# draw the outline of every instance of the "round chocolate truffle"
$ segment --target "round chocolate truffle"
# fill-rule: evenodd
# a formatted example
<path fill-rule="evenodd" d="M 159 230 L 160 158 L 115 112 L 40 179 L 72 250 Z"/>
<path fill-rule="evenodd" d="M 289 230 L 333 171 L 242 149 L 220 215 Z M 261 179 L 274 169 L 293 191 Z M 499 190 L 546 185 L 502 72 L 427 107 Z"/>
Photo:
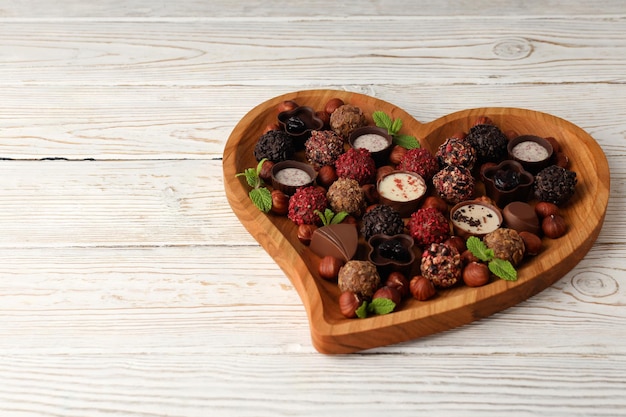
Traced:
<path fill-rule="evenodd" d="M 352 132 L 358 128 L 366 125 L 367 121 L 363 112 L 360 108 L 349 104 L 344 104 L 333 111 L 333 112 L 330 116 L 330 125 L 331 129 L 346 141 Z"/>
<path fill-rule="evenodd" d="M 362 223 L 361 232 L 367 240 L 376 234 L 383 234 L 391 236 L 401 234 L 404 232 L 404 223 L 400 214 L 394 209 L 388 205 L 380 204 L 365 214 L 362 219 Z"/>
<path fill-rule="evenodd" d="M 442 168 L 448 165 L 461 165 L 471 170 L 476 162 L 476 150 L 470 145 L 468 141 L 454 137 L 452 138 L 448 138 L 443 144 L 439 146 L 436 155 L 440 167 Z"/>
<path fill-rule="evenodd" d="M 322 188 L 314 186 L 305 186 L 297 189 L 294 195 L 290 197 L 288 208 L 288 218 L 297 225 L 306 224 L 321 224 L 321 219 L 316 211 L 324 212 L 328 205 L 328 201 L 325 193 Z"/>
<path fill-rule="evenodd" d="M 439 168 L 439 164 L 436 158 L 428 149 L 422 148 L 415 148 L 407 151 L 401 159 L 397 167 L 398 170 L 409 171 L 417 173 L 423 177 L 426 181 L 430 180 Z"/>
<path fill-rule="evenodd" d="M 552 203 L 559 206 L 565 204 L 573 196 L 577 182 L 577 178 L 576 173 L 556 165 L 552 165 L 542 170 L 535 176 L 534 187 L 534 195 L 538 200 Z"/>
<path fill-rule="evenodd" d="M 486 162 L 497 162 L 506 157 L 507 153 L 508 138 L 497 126 L 489 124 L 479 124 L 470 129 L 465 139 L 471 146 L 475 149 L 478 163 L 482 164 Z"/>
<path fill-rule="evenodd" d="M 338 286 L 341 292 L 350 291 L 358 294 L 367 299 L 371 298 L 380 285 L 381 279 L 376 267 L 372 262 L 368 261 L 351 260 L 340 268 L 338 276 Z"/>
<path fill-rule="evenodd" d="M 326 195 L 330 206 L 335 213 L 344 211 L 359 218 L 366 207 L 366 202 L 362 188 L 357 181 L 349 178 L 339 178 L 330 186 Z"/>
<path fill-rule="evenodd" d="M 495 257 L 509 261 L 514 266 L 518 265 L 523 259 L 525 251 L 525 247 L 522 239 L 516 230 L 508 228 L 499 228 L 483 237 L 483 241 L 487 247 L 493 250 Z"/>
<path fill-rule="evenodd" d="M 466 167 L 462 166 L 448 165 L 435 174 L 432 181 L 435 189 L 438 195 L 447 202 L 451 204 L 455 204 L 473 197 L 475 185 L 475 180 L 470 171 Z"/>
<path fill-rule="evenodd" d="M 441 212 L 434 208 L 430 207 L 428 208 L 421 208 L 412 214 L 407 224 L 410 234 L 414 239 L 416 245 L 427 246 L 433 243 L 442 243 L 450 237 L 450 224 L 447 218 Z"/>
<path fill-rule="evenodd" d="M 265 158 L 275 163 L 290 159 L 292 159 L 295 153 L 295 149 L 292 138 L 285 132 L 280 130 L 270 130 L 261 136 L 256 143 L 254 150 L 254 155 L 257 161 L 260 161 Z"/>
<path fill-rule="evenodd" d="M 443 243 L 433 243 L 425 249 L 422 255 L 422 259 L 420 268 L 422 275 L 430 280 L 436 287 L 445 288 L 453 286 L 461 279 L 462 269 L 462 264 L 461 257 L 457 249 L 450 245 Z"/>
<path fill-rule="evenodd" d="M 361 185 L 374 182 L 377 170 L 374 159 L 372 157 L 370 151 L 364 148 L 350 148 L 348 151 L 340 155 L 335 162 L 336 173 L 338 177 L 355 179 Z"/>
<path fill-rule="evenodd" d="M 327 130 L 321 131 L 313 130 L 310 137 L 305 143 L 305 154 L 307 161 L 317 169 L 323 166 L 328 165 L 332 165 L 341 154 L 345 152 L 344 144 L 344 140 L 334 132 Z"/>

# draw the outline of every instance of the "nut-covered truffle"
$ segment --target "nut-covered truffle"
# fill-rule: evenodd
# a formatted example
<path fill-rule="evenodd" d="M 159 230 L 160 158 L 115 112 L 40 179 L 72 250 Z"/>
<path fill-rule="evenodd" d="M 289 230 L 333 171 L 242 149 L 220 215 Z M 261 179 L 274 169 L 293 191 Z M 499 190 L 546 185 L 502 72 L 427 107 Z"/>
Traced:
<path fill-rule="evenodd" d="M 317 169 L 326 165 L 332 165 L 341 154 L 345 151 L 344 146 L 344 140 L 334 132 L 327 130 L 318 131 L 316 130 L 311 132 L 311 136 L 305 143 L 305 155 L 307 160 Z"/>
<path fill-rule="evenodd" d="M 330 116 L 330 125 L 331 129 L 345 140 L 347 140 L 350 135 L 354 130 L 367 124 L 367 121 L 363 112 L 360 108 L 349 104 L 344 104 L 334 110 Z"/>
<path fill-rule="evenodd" d="M 427 246 L 433 243 L 442 243 L 450 237 L 450 224 L 447 218 L 441 212 L 434 208 L 423 208 L 418 210 L 412 214 L 407 224 L 410 235 L 415 239 L 415 244 L 423 246 Z"/>
<path fill-rule="evenodd" d="M 465 139 L 475 149 L 478 163 L 482 164 L 486 162 L 497 162 L 507 156 L 507 150 L 508 138 L 497 126 L 490 124 L 479 124 L 472 127 L 469 131 Z"/>
<path fill-rule="evenodd" d="M 461 165 L 471 170 L 472 170 L 476 161 L 476 150 L 470 145 L 468 141 L 457 138 L 448 138 L 443 144 L 439 146 L 436 155 L 435 155 L 441 168 L 442 168 L 448 165 Z"/>
<path fill-rule="evenodd" d="M 293 140 L 286 132 L 279 130 L 270 130 L 262 135 L 257 142 L 254 149 L 254 155 L 257 161 L 259 161 L 265 158 L 275 163 L 293 158 L 295 151 Z"/>
<path fill-rule="evenodd" d="M 457 249 L 444 243 L 433 243 L 425 249 L 423 253 L 420 268 L 422 275 L 430 280 L 436 287 L 445 288 L 453 286 L 461 279 L 462 269 L 462 264 L 461 257 Z"/>
<path fill-rule="evenodd" d="M 336 174 L 341 178 L 350 178 L 358 181 L 360 185 L 374 182 L 377 170 L 374 159 L 372 157 L 370 151 L 364 148 L 350 148 L 348 151 L 340 155 L 335 162 Z"/>
<path fill-rule="evenodd" d="M 314 211 L 324 212 L 328 206 L 328 202 L 324 191 L 321 187 L 311 186 L 306 186 L 297 189 L 294 195 L 289 199 L 288 218 L 297 225 L 306 224 L 321 224 L 321 218 Z"/>
<path fill-rule="evenodd" d="M 487 247 L 493 250 L 495 257 L 509 261 L 514 266 L 518 265 L 523 259 L 525 252 L 525 248 L 523 240 L 519 235 L 519 233 L 513 229 L 507 228 L 499 228 L 483 237 L 483 241 Z"/>
<path fill-rule="evenodd" d="M 383 234 L 391 236 L 395 235 L 402 234 L 404 230 L 404 223 L 399 212 L 390 206 L 382 204 L 375 207 L 364 215 L 362 219 L 362 225 L 361 232 L 367 240 L 375 234 Z"/>
<path fill-rule="evenodd" d="M 407 151 L 401 158 L 397 168 L 399 170 L 409 171 L 417 173 L 423 177 L 426 181 L 430 180 L 439 168 L 439 164 L 436 158 L 428 149 L 422 148 L 415 148 Z"/>
<path fill-rule="evenodd" d="M 451 204 L 455 204 L 473 197 L 475 185 L 475 180 L 471 173 L 466 167 L 462 166 L 448 165 L 438 172 L 433 178 L 433 185 L 438 195 L 447 202 Z"/>
<path fill-rule="evenodd" d="M 540 201 L 550 202 L 559 206 L 563 205 L 573 196 L 577 182 L 577 178 L 576 173 L 556 165 L 552 165 L 542 170 L 535 176 L 534 189 L 535 197 Z"/>
<path fill-rule="evenodd" d="M 351 291 L 367 299 L 371 298 L 380 285 L 381 279 L 375 265 L 368 261 L 351 260 L 340 268 L 338 276 L 338 286 L 341 292 Z"/>
<path fill-rule="evenodd" d="M 349 178 L 339 178 L 330 186 L 326 196 L 330 206 L 335 213 L 343 211 L 355 216 L 360 217 L 366 206 L 365 196 L 361 187 L 357 181 Z"/>

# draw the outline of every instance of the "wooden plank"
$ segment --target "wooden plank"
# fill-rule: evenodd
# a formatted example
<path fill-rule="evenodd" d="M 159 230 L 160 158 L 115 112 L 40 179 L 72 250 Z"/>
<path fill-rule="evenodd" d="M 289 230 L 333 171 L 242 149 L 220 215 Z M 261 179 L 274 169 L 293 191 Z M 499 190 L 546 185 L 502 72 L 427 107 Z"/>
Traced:
<path fill-rule="evenodd" d="M 0 85 L 0 96 L 4 98 L 0 103 L 0 158 L 35 159 L 54 157 L 107 160 L 114 159 L 216 159 L 222 157 L 225 142 L 240 119 L 259 104 L 276 96 L 298 90 L 296 85 L 266 86 L 76 86 L 58 85 L 42 87 Z M 439 86 L 418 84 L 331 85 L 327 88 L 363 93 L 388 101 L 404 109 L 422 123 L 428 123 L 449 113 L 474 107 L 521 107 L 549 113 L 565 119 L 583 128 L 599 142 L 612 161 L 618 161 L 624 154 L 622 116 L 626 111 L 626 85 L 599 82 L 590 90 L 586 84 L 535 84 Z"/>
<path fill-rule="evenodd" d="M 0 27 L 0 36 L 7 51 L 5 62 L 11 64 L 0 67 L 0 79 L 4 85 L 50 84 L 79 85 L 286 85 L 320 85 L 332 78 L 334 84 L 466 84 L 499 85 L 520 82 L 559 83 L 595 82 L 599 79 L 619 83 L 624 81 L 622 68 L 626 59 L 625 19 L 600 17 L 578 18 L 523 18 L 517 17 L 457 19 L 453 18 L 432 19 L 415 17 L 400 20 L 378 19 L 278 20 L 192 21 L 181 24 L 166 22 L 4 22 Z"/>
<path fill-rule="evenodd" d="M 461 1 L 433 1 L 407 2 L 402 0 L 368 1 L 349 0 L 339 3 L 328 0 L 318 0 L 313 3 L 292 2 L 288 3 L 281 2 L 277 3 L 257 1 L 235 2 L 224 0 L 214 0 L 210 2 L 199 0 L 187 0 L 183 2 L 160 2 L 141 0 L 124 1 L 112 0 L 101 2 L 86 2 L 78 0 L 69 0 L 56 4 L 43 0 L 25 0 L 17 2 L 6 2 L 0 6 L 0 17 L 15 19 L 24 18 L 40 19 L 59 18 L 65 19 L 88 18 L 126 18 L 138 21 L 145 19 L 174 18 L 238 18 L 271 19 L 289 17 L 323 19 L 361 16 L 402 18 L 408 16 L 446 16 L 522 16 L 526 15 L 541 16 L 562 15 L 566 10 L 567 16 L 612 15 L 624 15 L 623 3 L 618 0 L 606 0 L 600 8 L 595 3 L 581 2 L 531 0 L 523 3 L 513 0 L 501 0 L 497 2 L 482 0 L 476 0 L 469 3 Z"/>

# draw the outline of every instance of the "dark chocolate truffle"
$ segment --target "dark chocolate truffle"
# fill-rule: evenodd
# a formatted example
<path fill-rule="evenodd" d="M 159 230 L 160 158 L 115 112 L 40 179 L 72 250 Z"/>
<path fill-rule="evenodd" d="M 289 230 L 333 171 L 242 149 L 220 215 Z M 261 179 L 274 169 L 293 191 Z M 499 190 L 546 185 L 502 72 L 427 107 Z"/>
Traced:
<path fill-rule="evenodd" d="M 534 189 L 535 196 L 538 200 L 552 203 L 560 206 L 566 203 L 573 196 L 577 182 L 577 178 L 576 173 L 556 165 L 552 165 L 542 170 L 535 176 Z"/>
<path fill-rule="evenodd" d="M 396 210 L 389 206 L 381 204 L 369 211 L 363 216 L 361 232 L 364 236 L 366 240 L 377 234 L 394 235 L 402 234 L 404 230 L 404 223 L 400 214 Z"/>
<path fill-rule="evenodd" d="M 295 151 L 293 140 L 288 134 L 280 130 L 270 130 L 261 136 L 256 143 L 254 150 L 254 155 L 257 161 L 260 161 L 265 158 L 275 163 L 293 158 Z"/>
<path fill-rule="evenodd" d="M 507 153 L 508 138 L 497 126 L 489 124 L 479 124 L 470 129 L 465 139 L 476 150 L 477 160 L 480 165 L 486 162 L 497 162 L 506 157 Z"/>

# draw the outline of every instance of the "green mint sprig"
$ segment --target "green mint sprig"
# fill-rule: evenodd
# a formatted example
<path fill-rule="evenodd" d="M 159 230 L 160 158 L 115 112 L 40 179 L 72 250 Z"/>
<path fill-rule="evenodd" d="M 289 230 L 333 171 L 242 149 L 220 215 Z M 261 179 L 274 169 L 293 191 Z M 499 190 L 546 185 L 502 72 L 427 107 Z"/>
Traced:
<path fill-rule="evenodd" d="M 271 192 L 264 186 L 264 182 L 260 176 L 261 170 L 264 162 L 268 159 L 264 158 L 257 164 L 256 168 L 248 168 L 244 170 L 244 172 L 236 174 L 236 177 L 245 177 L 247 184 L 253 189 L 249 191 L 249 196 L 255 206 L 260 210 L 265 213 L 269 212 L 272 207 L 272 201 Z"/>
<path fill-rule="evenodd" d="M 511 281 L 517 281 L 517 272 L 513 266 L 509 261 L 495 257 L 494 251 L 486 246 L 482 240 L 474 236 L 472 236 L 467 239 L 466 246 L 474 256 L 487 264 L 490 271 L 495 275 L 504 280 Z"/>
<path fill-rule="evenodd" d="M 403 124 L 401 118 L 393 119 L 383 111 L 375 111 L 372 116 L 376 126 L 386 129 L 388 133 L 392 136 L 394 144 L 399 145 L 407 149 L 421 148 L 420 142 L 413 136 L 399 133 L 400 130 Z"/>
<path fill-rule="evenodd" d="M 315 210 L 314 213 L 318 215 L 321 220 L 323 225 L 326 226 L 333 224 L 339 224 L 345 219 L 348 214 L 347 212 L 343 211 L 335 214 L 332 210 L 327 208 L 323 214 L 320 210 Z"/>
<path fill-rule="evenodd" d="M 356 311 L 357 317 L 360 318 L 365 318 L 372 314 L 377 315 L 382 315 L 390 313 L 395 310 L 396 304 L 392 300 L 385 298 L 376 298 L 370 302 L 364 301 L 361 305 Z"/>

